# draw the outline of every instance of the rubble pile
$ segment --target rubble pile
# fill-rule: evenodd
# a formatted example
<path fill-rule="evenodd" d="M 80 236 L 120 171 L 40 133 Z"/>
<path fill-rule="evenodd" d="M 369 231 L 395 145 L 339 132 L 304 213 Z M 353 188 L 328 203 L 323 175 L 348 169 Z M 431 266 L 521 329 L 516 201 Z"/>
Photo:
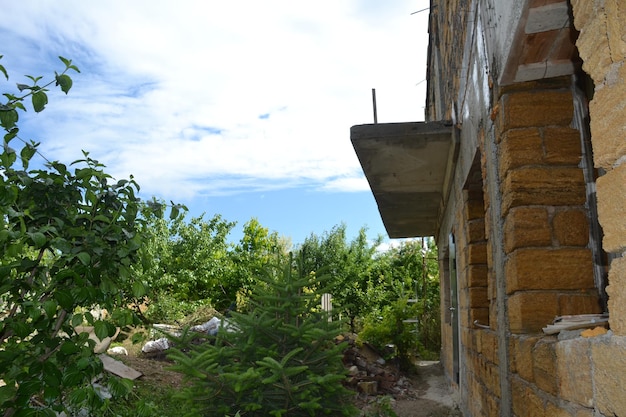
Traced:
<path fill-rule="evenodd" d="M 349 347 L 344 351 L 343 362 L 349 372 L 348 387 L 368 396 L 385 395 L 389 395 L 395 398 L 406 397 L 411 390 L 411 384 L 410 380 L 402 375 L 396 364 L 386 361 L 371 345 L 364 343 L 358 347 L 353 338 L 348 338 Z"/>

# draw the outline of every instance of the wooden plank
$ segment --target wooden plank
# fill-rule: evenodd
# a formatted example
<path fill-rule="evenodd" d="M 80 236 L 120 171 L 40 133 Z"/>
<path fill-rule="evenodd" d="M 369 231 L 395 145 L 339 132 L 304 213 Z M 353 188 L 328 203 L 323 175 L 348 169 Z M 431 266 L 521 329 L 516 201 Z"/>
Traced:
<path fill-rule="evenodd" d="M 111 357 L 105 354 L 98 355 L 103 363 L 104 370 L 120 377 L 129 379 L 134 380 L 138 378 L 144 374 L 138 371 Z"/>

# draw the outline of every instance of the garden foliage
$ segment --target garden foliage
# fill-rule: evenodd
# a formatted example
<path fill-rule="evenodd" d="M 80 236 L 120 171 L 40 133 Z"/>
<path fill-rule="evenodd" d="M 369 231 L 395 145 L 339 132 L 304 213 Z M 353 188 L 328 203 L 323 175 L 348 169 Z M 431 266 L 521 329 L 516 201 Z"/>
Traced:
<path fill-rule="evenodd" d="M 100 401 L 90 381 L 102 371 L 102 364 L 93 352 L 94 341 L 88 340 L 88 334 L 76 332 L 75 327 L 84 324 L 93 325 L 96 335 L 102 339 L 115 333 L 116 325 L 93 316 L 89 310 L 96 306 L 107 310 L 119 326 L 137 323 L 137 317 L 125 306 L 142 301 L 147 289 L 140 281 L 134 280 L 131 267 L 136 261 L 140 246 L 138 186 L 133 179 L 116 181 L 103 171 L 104 166 L 84 152 L 84 157 L 68 166 L 60 162 L 46 162 L 34 169 L 30 168 L 34 156 L 38 154 L 39 143 L 21 140 L 18 124 L 20 112 L 26 111 L 29 100 L 35 113 L 41 112 L 48 103 L 48 88 L 55 85 L 67 94 L 73 83 L 67 72 L 79 70 L 69 59 L 59 57 L 65 67 L 61 73 L 56 73 L 53 80 L 41 86 L 42 77 L 27 76 L 30 84 L 17 84 L 18 93 L 4 93 L 5 102 L 0 105 L 0 124 L 5 132 L 0 160 L 0 377 L 5 382 L 0 388 L 0 409 L 5 417 L 39 415 L 52 416 L 74 404 L 75 409 Z M 119 394 L 133 386 L 121 381 L 114 388 Z M 8 79 L 8 72 L 0 65 L 0 72 Z"/>
<path fill-rule="evenodd" d="M 235 313 L 229 318 L 230 330 L 222 329 L 212 343 L 185 344 L 171 356 L 177 363 L 176 369 L 186 374 L 192 384 L 183 392 L 189 403 L 189 415 L 215 416 L 219 415 L 262 416 L 292 416 L 353 415 L 354 410 L 350 404 L 350 393 L 342 384 L 346 377 L 342 361 L 344 345 L 333 340 L 340 333 L 341 323 L 330 320 L 326 314 L 318 312 L 311 313 L 310 304 L 320 294 L 308 288 L 319 287 L 320 281 L 312 274 L 297 274 L 291 264 L 286 264 L 279 275 L 268 273 L 260 277 L 250 296 L 250 313 Z"/>

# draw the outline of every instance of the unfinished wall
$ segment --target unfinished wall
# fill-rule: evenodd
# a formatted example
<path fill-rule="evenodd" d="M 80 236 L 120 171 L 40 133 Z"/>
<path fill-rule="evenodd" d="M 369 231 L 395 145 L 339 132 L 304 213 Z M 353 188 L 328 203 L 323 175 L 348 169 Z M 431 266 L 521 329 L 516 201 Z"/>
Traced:
<path fill-rule="evenodd" d="M 626 397 L 622 389 L 626 384 L 626 260 L 623 256 L 626 249 L 626 27 L 626 3 L 622 0 L 572 0 L 574 23 L 580 33 L 576 44 L 583 62 L 583 70 L 593 79 L 595 90 L 590 105 L 591 133 L 595 166 L 607 172 L 597 180 L 598 212 L 599 220 L 604 232 L 603 244 L 605 250 L 615 257 L 609 268 L 608 305 L 610 317 L 611 334 L 588 341 L 574 341 L 569 345 L 559 346 L 560 357 L 568 357 L 569 349 L 590 359 L 576 364 L 572 361 L 557 369 L 565 369 L 568 364 L 576 371 L 576 375 L 563 374 L 562 382 L 572 377 L 584 380 L 573 384 L 570 390 L 572 394 L 577 390 L 584 390 L 589 405 L 605 415 L 626 415 Z"/>
<path fill-rule="evenodd" d="M 580 132 L 570 127 L 574 115 L 571 78 L 563 77 L 518 85 L 503 92 L 496 122 L 498 137 L 499 169 L 502 186 L 501 202 L 504 225 L 505 278 L 510 331 L 514 333 L 527 333 L 538 332 L 558 315 L 599 313 L 598 293 L 594 282 L 592 253 L 588 245 L 588 229 L 584 172 L 579 166 L 581 159 Z"/>
<path fill-rule="evenodd" d="M 597 180 L 598 218 L 603 230 L 603 247 L 614 256 L 609 269 L 608 301 L 611 331 L 604 335 L 584 338 L 577 333 L 547 337 L 540 331 L 558 315 L 596 313 L 602 309 L 594 276 L 593 242 L 589 238 L 595 212 L 590 211 L 581 159 L 581 132 L 574 128 L 574 79 L 570 75 L 504 86 L 492 85 L 490 64 L 503 62 L 499 47 L 504 45 L 492 31 L 490 16 L 498 17 L 500 2 L 461 3 L 454 13 L 471 15 L 437 20 L 438 74 L 430 74 L 429 96 L 437 97 L 437 110 L 427 109 L 429 117 L 457 115 L 462 131 L 460 161 L 478 155 L 480 162 L 456 179 L 454 198 L 447 202 L 455 207 L 447 212 L 453 217 L 439 234 L 455 233 L 457 250 L 461 378 L 459 382 L 463 411 L 469 416 L 532 416 L 593 417 L 626 415 L 626 302 L 626 142 L 626 3 L 622 0 L 572 0 L 574 23 L 580 34 L 577 43 L 584 70 L 596 83 L 589 109 L 594 162 L 601 175 Z M 450 374 L 452 349 L 450 324 L 443 321 L 443 362 Z M 472 17 L 472 7 L 485 7 L 475 15 L 484 17 L 485 42 L 480 43 L 479 26 Z M 449 17 L 453 5 L 437 2 L 437 12 Z M 489 89 L 475 80 L 484 76 L 483 69 L 490 77 Z"/>

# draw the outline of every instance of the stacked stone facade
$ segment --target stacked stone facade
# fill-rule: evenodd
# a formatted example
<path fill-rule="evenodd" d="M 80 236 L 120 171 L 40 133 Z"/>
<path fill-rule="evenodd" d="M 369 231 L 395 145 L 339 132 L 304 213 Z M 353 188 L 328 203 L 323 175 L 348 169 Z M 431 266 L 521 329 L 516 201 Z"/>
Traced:
<path fill-rule="evenodd" d="M 426 116 L 431 120 L 450 118 L 461 130 L 461 152 L 456 169 L 454 186 L 437 239 L 442 258 L 442 361 L 447 374 L 460 393 L 462 410 L 466 416 L 545 416 L 576 417 L 626 416 L 626 277 L 626 145 L 626 3 L 622 0 L 573 0 L 567 3 L 576 36 L 577 60 L 572 73 L 500 85 L 501 73 L 515 46 L 501 40 L 508 32 L 498 26 L 499 11 L 510 7 L 494 1 L 433 1 L 431 7 L 431 55 Z M 572 332 L 568 337 L 543 334 L 542 329 L 557 316 L 600 313 L 609 307 L 609 332 L 588 338 Z M 451 234 L 455 237 L 459 328 L 451 327 L 446 244 Z M 583 127 L 576 123 L 576 106 L 580 103 L 581 77 L 589 77 L 586 94 L 589 116 Z M 601 251 L 606 261 L 608 304 L 603 303 L 597 275 L 597 252 Z M 554 10 L 558 0 L 511 2 L 510 8 L 529 6 L 539 10 Z M 590 134 L 594 165 L 585 167 L 584 141 Z M 593 228 L 601 226 L 601 248 L 592 240 Z M 452 333 L 459 334 L 458 358 L 455 363 Z M 587 173 L 593 172 L 595 183 L 589 184 Z M 459 363 L 458 385 L 453 367 Z M 590 195 L 597 197 L 597 211 Z"/>

